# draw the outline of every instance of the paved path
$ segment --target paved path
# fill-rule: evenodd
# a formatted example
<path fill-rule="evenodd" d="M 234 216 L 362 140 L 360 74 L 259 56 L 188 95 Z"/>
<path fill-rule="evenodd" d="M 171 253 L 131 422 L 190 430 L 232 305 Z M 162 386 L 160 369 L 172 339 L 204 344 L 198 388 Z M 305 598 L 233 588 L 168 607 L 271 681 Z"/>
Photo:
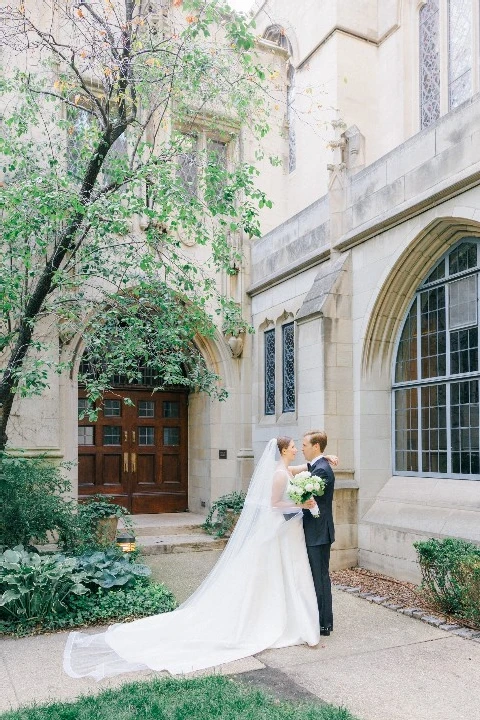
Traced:
<path fill-rule="evenodd" d="M 480 720 L 480 643 L 458 637 L 344 592 L 334 591 L 335 632 L 315 648 L 299 647 L 265 651 L 257 656 L 217 668 L 218 672 L 243 675 L 250 680 L 257 670 L 259 678 L 273 678 L 271 687 L 282 677 L 288 678 L 291 697 L 307 697 L 307 691 L 324 701 L 345 706 L 361 720 Z M 98 683 L 87 680 L 74 680 L 62 674 L 61 661 L 66 634 L 59 633 L 22 639 L 5 638 L 0 641 L 0 711 L 28 703 L 41 703 L 55 699 L 74 699 L 78 694 L 99 692 L 103 688 L 116 686 L 134 679 L 147 678 L 154 673 L 130 674 Z M 215 561 L 217 553 L 198 552 L 150 558 L 156 577 L 164 579 L 181 600 L 191 592 Z"/>

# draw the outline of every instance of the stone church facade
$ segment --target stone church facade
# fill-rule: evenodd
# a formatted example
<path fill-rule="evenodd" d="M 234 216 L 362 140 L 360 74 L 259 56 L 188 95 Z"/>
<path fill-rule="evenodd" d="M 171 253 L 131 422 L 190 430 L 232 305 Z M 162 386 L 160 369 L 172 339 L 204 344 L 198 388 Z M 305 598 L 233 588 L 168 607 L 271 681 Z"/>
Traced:
<path fill-rule="evenodd" d="M 178 450 L 187 459 L 188 509 L 203 512 L 220 494 L 246 488 L 255 460 L 270 437 L 290 434 L 298 443 L 306 429 L 325 428 L 329 439 L 328 451 L 340 456 L 335 501 L 337 540 L 332 550 L 335 567 L 358 564 L 400 578 L 418 580 L 413 541 L 426 537 L 454 536 L 480 543 L 479 393 L 480 155 L 480 10 L 477 0 L 301 0 L 268 0 L 255 6 L 259 47 L 272 80 L 271 133 L 266 140 L 267 150 L 283 159 L 280 168 L 263 163 L 261 180 L 275 205 L 262 215 L 264 237 L 244 244 L 245 264 L 226 290 L 240 302 L 256 333 L 227 339 L 219 331 L 214 341 L 197 340 L 210 368 L 222 376 L 230 397 L 223 404 L 191 393 L 183 419 L 188 439 Z M 9 433 L 11 446 L 75 462 L 86 452 L 89 431 L 78 429 L 77 412 L 79 393 L 75 369 L 70 376 L 54 377 L 47 397 L 17 404 Z M 159 425 L 161 431 L 175 426 L 175 412 L 173 417 Z"/>

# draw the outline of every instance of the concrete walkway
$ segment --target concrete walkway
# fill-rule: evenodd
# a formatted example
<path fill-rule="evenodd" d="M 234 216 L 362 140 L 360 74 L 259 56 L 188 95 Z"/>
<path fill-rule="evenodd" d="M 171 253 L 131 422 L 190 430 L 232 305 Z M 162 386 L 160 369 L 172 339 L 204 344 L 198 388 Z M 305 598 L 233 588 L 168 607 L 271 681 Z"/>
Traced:
<path fill-rule="evenodd" d="M 258 656 L 216 668 L 216 672 L 235 674 L 251 681 L 258 672 L 259 684 L 268 686 L 268 677 L 285 679 L 285 684 L 290 686 L 290 696 L 306 699 L 309 693 L 326 702 L 345 706 L 361 720 L 480 720 L 480 642 L 464 639 L 336 589 L 334 593 L 335 632 L 314 649 L 303 646 L 261 652 Z M 78 694 L 92 693 L 136 679 L 152 677 L 155 673 L 139 673 L 122 676 L 99 683 L 87 680 L 74 680 L 63 674 L 61 664 L 66 632 L 20 639 L 3 638 L 0 642 L 0 711 L 35 702 L 42 703 L 56 699 L 74 699 Z M 164 580 L 181 600 L 191 592 L 217 559 L 218 552 L 196 552 L 150 558 L 155 576 Z"/>

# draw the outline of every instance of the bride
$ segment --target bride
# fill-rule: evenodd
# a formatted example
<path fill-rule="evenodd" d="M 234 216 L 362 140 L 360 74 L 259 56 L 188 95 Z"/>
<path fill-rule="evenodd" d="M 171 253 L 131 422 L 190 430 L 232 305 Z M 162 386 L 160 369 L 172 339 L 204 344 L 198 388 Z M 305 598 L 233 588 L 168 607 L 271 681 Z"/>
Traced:
<path fill-rule="evenodd" d="M 295 457 L 297 450 L 292 438 L 277 438 L 269 441 L 252 477 L 243 509 L 235 529 L 224 551 L 211 572 L 189 599 L 172 612 L 112 626 L 100 634 L 70 633 L 64 653 L 64 670 L 72 677 L 92 676 L 96 679 L 131 671 L 150 669 L 178 674 L 199 670 L 250 656 L 268 648 L 276 648 L 305 643 L 314 647 L 320 640 L 317 602 L 306 550 L 302 519 L 302 509 L 314 505 L 312 501 L 296 507 L 286 494 L 287 481 L 292 477 L 289 467 Z M 275 459 L 277 447 L 280 452 L 280 461 Z"/>

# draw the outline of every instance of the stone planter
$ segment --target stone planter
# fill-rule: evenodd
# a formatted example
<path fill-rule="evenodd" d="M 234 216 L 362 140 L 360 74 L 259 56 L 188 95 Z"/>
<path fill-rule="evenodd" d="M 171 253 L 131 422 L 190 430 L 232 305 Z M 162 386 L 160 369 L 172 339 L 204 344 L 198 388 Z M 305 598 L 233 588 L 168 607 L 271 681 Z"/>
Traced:
<path fill-rule="evenodd" d="M 232 524 L 230 530 L 225 533 L 224 537 L 230 537 L 234 530 L 240 516 L 240 514 L 232 509 L 227 509 L 226 512 L 227 516 L 232 522 Z"/>
<path fill-rule="evenodd" d="M 104 518 L 97 520 L 96 538 L 100 545 L 110 545 L 116 542 L 118 519 L 117 517 L 110 517 L 108 518 Z"/>

